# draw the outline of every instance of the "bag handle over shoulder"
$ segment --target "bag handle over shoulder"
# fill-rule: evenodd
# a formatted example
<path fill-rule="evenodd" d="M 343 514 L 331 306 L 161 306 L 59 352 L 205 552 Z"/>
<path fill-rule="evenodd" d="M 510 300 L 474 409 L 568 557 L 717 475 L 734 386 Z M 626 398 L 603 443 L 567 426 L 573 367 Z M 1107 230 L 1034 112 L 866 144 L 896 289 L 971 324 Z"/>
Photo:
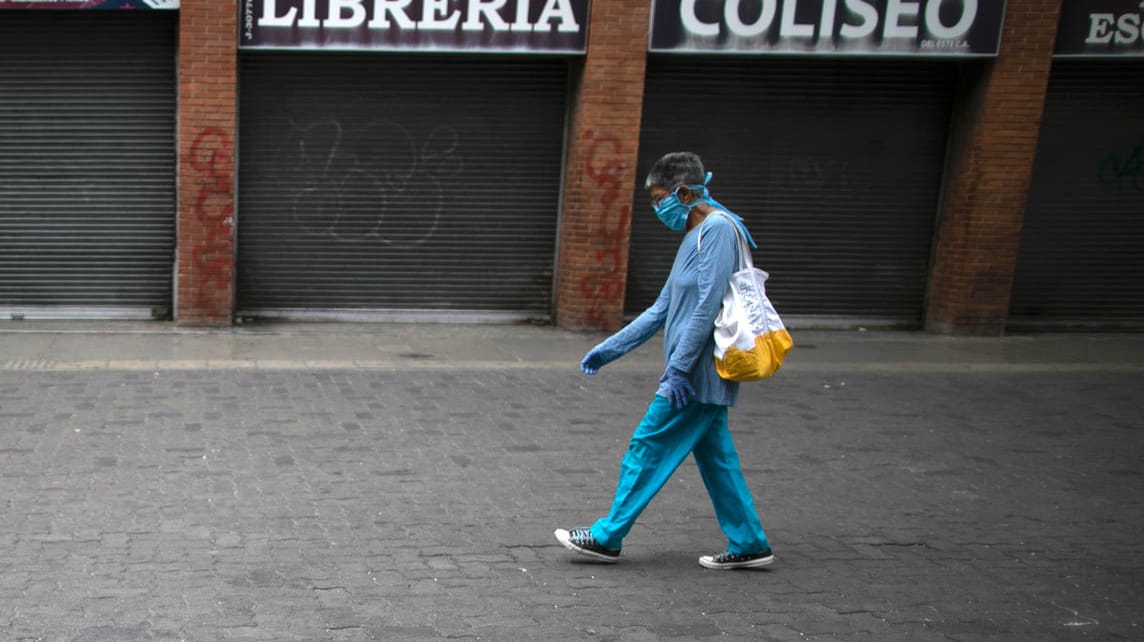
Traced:
<path fill-rule="evenodd" d="M 740 271 L 753 268 L 753 261 L 751 255 L 750 247 L 743 232 L 739 227 L 735 220 L 730 217 L 727 213 L 721 210 L 717 210 L 707 217 L 721 215 L 731 223 L 738 239 L 739 253 L 739 260 L 738 262 Z M 699 232 L 697 236 L 697 251 L 701 251 L 701 245 L 703 229 L 703 225 L 707 219 L 700 224 Z"/>

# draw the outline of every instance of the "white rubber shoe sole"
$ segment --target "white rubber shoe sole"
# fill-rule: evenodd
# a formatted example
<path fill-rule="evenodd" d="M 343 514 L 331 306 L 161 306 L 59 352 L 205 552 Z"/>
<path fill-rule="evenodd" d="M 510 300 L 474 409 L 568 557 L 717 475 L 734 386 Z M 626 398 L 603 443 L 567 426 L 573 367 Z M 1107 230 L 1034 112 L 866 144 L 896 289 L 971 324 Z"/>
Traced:
<path fill-rule="evenodd" d="M 716 570 L 725 570 L 763 567 L 772 564 L 774 560 L 774 555 L 769 553 L 765 556 L 753 557 L 747 556 L 746 558 L 722 562 L 716 560 L 723 555 L 706 555 L 699 557 L 698 563 L 705 568 Z"/>
<path fill-rule="evenodd" d="M 598 561 L 609 563 L 616 563 L 619 558 L 618 552 L 614 555 L 610 555 L 606 553 L 600 552 L 575 544 L 572 540 L 570 531 L 563 529 L 557 529 L 553 532 L 555 537 L 565 548 Z"/>

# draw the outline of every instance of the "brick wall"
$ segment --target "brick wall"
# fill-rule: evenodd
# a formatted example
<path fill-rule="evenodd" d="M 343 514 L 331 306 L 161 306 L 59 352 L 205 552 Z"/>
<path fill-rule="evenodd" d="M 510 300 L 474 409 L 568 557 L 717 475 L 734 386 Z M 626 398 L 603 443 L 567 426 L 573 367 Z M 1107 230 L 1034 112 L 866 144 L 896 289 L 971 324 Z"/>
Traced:
<path fill-rule="evenodd" d="M 566 160 L 556 296 L 556 320 L 562 327 L 610 329 L 620 326 L 626 282 L 631 211 L 631 191 L 637 180 L 636 170 L 651 2 L 626 0 L 592 0 L 588 52 L 577 79 Z"/>
<path fill-rule="evenodd" d="M 234 179 L 236 114 L 237 4 L 234 0 L 181 0 L 178 65 L 179 71 L 179 180 L 176 303 L 176 318 L 181 324 L 229 324 L 232 318 L 234 267 Z"/>
<path fill-rule="evenodd" d="M 1037 143 L 1059 12 L 1059 0 L 1008 0 L 999 56 L 970 80 L 954 116 L 953 139 L 931 271 L 926 316 L 927 329 L 943 333 L 997 335 L 1004 331 L 1020 238 L 1020 231 Z"/>

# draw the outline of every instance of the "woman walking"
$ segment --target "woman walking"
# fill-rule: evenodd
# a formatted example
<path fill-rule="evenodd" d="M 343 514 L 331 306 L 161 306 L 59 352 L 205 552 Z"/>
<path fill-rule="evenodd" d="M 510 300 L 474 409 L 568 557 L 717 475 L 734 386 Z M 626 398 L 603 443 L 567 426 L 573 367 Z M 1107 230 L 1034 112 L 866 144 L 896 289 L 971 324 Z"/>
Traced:
<path fill-rule="evenodd" d="M 633 435 L 623 460 L 612 509 L 589 527 L 556 530 L 554 534 L 565 547 L 599 561 L 616 563 L 621 553 L 622 541 L 646 506 L 688 455 L 693 454 L 728 544 L 722 553 L 700 556 L 699 564 L 710 569 L 730 569 L 766 566 L 774 560 L 745 480 L 727 423 L 728 408 L 737 402 L 739 384 L 722 379 L 715 370 L 713 328 L 729 279 L 738 266 L 739 234 L 755 245 L 741 219 L 712 199 L 706 186 L 710 178 L 697 155 L 686 151 L 665 155 L 654 164 L 645 183 L 657 216 L 671 230 L 685 232 L 670 274 L 656 301 L 630 324 L 588 352 L 579 366 L 586 375 L 595 375 L 600 368 L 639 347 L 663 328 L 666 366 L 655 397 Z"/>

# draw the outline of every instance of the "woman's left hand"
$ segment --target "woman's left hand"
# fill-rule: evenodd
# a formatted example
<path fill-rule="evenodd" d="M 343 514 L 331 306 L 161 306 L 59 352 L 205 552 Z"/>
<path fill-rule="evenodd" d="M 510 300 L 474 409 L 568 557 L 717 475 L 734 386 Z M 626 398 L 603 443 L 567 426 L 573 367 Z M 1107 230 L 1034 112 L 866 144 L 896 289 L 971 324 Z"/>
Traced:
<path fill-rule="evenodd" d="M 676 410 L 680 410 L 687 406 L 695 395 L 695 391 L 688 379 L 686 374 L 676 369 L 669 367 L 661 379 L 661 384 L 656 394 L 666 398 Z"/>

